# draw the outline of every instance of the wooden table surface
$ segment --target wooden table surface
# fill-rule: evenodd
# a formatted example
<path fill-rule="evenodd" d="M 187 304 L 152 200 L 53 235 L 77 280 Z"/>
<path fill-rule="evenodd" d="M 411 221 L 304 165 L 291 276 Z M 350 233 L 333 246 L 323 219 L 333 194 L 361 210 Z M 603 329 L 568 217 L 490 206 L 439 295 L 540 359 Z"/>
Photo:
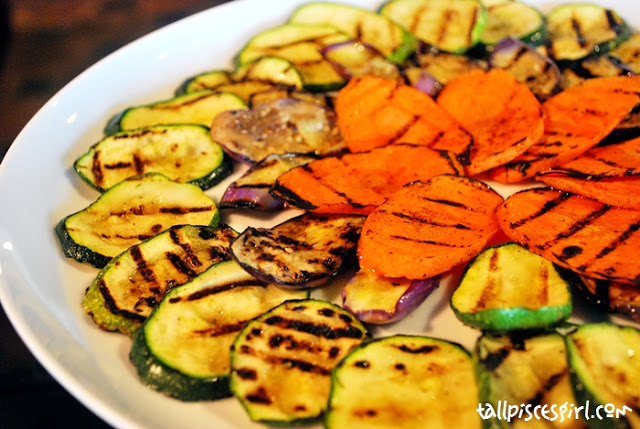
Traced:
<path fill-rule="evenodd" d="M 140 37 L 171 22 L 230 0 L 57 0 L 53 1 L 35 0 L 0 0 L 0 162 L 22 128 L 44 103 L 73 78 L 97 61 L 115 50 Z M 103 428 L 109 427 L 85 408 L 55 382 L 33 357 L 12 328 L 5 314 L 0 309 L 0 428 Z"/>

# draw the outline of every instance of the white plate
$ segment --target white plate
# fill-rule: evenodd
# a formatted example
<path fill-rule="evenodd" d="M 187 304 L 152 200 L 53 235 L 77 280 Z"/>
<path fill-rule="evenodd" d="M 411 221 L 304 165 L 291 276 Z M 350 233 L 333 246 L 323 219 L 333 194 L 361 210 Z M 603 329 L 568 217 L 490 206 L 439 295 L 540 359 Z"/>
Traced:
<path fill-rule="evenodd" d="M 111 425 L 123 428 L 264 428 L 249 420 L 237 401 L 229 399 L 214 402 L 186 403 L 171 399 L 142 386 L 128 360 L 130 340 L 124 336 L 100 331 L 82 311 L 81 302 L 85 289 L 97 273 L 94 268 L 63 258 L 53 227 L 63 217 L 90 204 L 98 196 L 71 170 L 72 163 L 102 136 L 103 127 L 110 116 L 128 106 L 168 98 L 184 79 L 204 70 L 232 68 L 232 56 L 256 33 L 284 22 L 288 15 L 304 0 L 237 0 L 187 18 L 142 38 L 109 56 L 84 72 L 53 97 L 26 126 L 8 152 L 0 168 L 0 298 L 7 315 L 30 350 L 50 373 L 81 402 Z M 470 347 L 478 333 L 463 326 L 452 316 L 447 303 L 447 287 L 443 287 L 407 320 L 379 332 L 421 333 L 451 339 Z M 610 6 L 637 28 L 640 24 L 640 10 L 634 0 L 600 0 L 601 4 Z M 377 1 L 343 0 L 348 3 L 374 10 L 381 4 Z M 561 2 L 539 0 L 529 2 L 546 10 Z M 239 229 L 248 220 L 237 217 L 228 221 Z"/>

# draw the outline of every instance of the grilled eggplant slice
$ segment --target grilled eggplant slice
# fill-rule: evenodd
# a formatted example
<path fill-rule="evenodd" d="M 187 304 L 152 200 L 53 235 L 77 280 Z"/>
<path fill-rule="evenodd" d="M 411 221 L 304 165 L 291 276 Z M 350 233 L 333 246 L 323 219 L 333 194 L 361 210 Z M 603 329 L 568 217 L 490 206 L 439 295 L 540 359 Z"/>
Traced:
<path fill-rule="evenodd" d="M 343 307 L 356 315 L 358 319 L 366 323 L 377 324 L 386 324 L 395 322 L 403 319 L 407 316 L 427 298 L 439 285 L 439 278 L 432 278 L 421 280 L 395 279 L 382 277 L 371 271 L 361 269 L 354 276 L 343 288 L 341 294 Z"/>
<path fill-rule="evenodd" d="M 230 347 L 245 323 L 287 300 L 308 298 L 308 292 L 288 290 L 258 281 L 230 259 L 213 265 L 186 284 L 171 289 L 163 298 L 140 329 L 136 333 L 130 353 L 130 359 L 136 368 L 142 382 L 153 389 L 184 401 L 212 400 L 232 395 L 229 389 L 230 359 Z"/>
<path fill-rule="evenodd" d="M 587 79 L 600 77 L 623 76 L 630 76 L 634 74 L 632 70 L 623 62 L 617 58 L 606 54 L 586 58 L 580 61 L 576 61 L 572 62 L 562 70 L 562 88 L 565 89 L 575 86 Z"/>
<path fill-rule="evenodd" d="M 331 386 L 331 371 L 344 356 L 368 337 L 367 328 L 351 314 L 337 305 L 324 301 L 308 299 L 288 301 L 247 323 L 234 342 L 231 349 L 231 369 L 230 384 L 233 394 L 243 405 L 253 420 L 274 423 L 295 423 L 318 418 L 325 410 Z"/>
<path fill-rule="evenodd" d="M 581 59 L 592 54 L 603 54 L 616 47 L 630 36 L 630 29 L 621 17 L 614 11 L 595 4 L 587 3 L 579 3 L 577 4 L 566 4 L 555 7 L 546 16 L 547 27 L 549 32 L 549 54 L 557 61 L 569 61 Z"/>
<path fill-rule="evenodd" d="M 345 79 L 320 55 L 320 50 L 325 46 L 350 40 L 350 36 L 332 25 L 318 24 L 287 23 L 264 31 L 254 36 L 241 50 L 236 56 L 235 61 L 238 67 L 251 62 L 263 56 L 276 56 L 290 61 L 302 76 L 305 89 L 312 91 L 321 91 L 337 89 L 345 84 Z"/>
<path fill-rule="evenodd" d="M 406 67 L 403 72 L 410 85 L 411 85 L 434 97 L 438 94 L 441 89 L 451 80 L 461 75 L 470 71 L 479 69 L 484 70 L 488 68 L 486 61 L 468 56 L 453 54 L 423 45 L 417 53 L 415 57 L 415 65 Z"/>
<path fill-rule="evenodd" d="M 444 51 L 452 53 L 462 53 L 468 50 L 478 42 L 485 26 L 486 20 L 486 8 L 477 0 L 390 0 L 380 8 L 380 14 L 390 18 L 404 27 L 420 41 Z"/>
<path fill-rule="evenodd" d="M 232 93 L 240 97 L 247 103 L 253 94 L 280 87 L 302 89 L 303 85 L 302 76 L 292 63 L 283 58 L 264 56 L 241 66 L 231 72 L 220 70 L 202 73 L 190 78 L 181 85 L 176 92 L 177 95 L 208 89 L 221 92 Z"/>
<path fill-rule="evenodd" d="M 204 226 L 182 225 L 172 227 L 152 238 L 131 247 L 116 257 L 100 271 L 87 290 L 83 302 L 83 308 L 100 328 L 109 331 L 118 331 L 131 337 L 168 290 L 191 280 L 210 266 L 222 261 L 231 259 L 229 244 L 239 234 L 228 226 L 222 224 L 216 228 Z"/>
<path fill-rule="evenodd" d="M 468 352 L 458 345 L 444 340 L 425 337 L 396 335 L 367 342 L 356 348 L 340 362 L 333 372 L 331 393 L 325 419 L 326 429 L 387 427 L 400 429 L 431 428 L 482 428 L 482 422 L 476 411 L 478 404 L 478 392 L 471 358 Z"/>
<path fill-rule="evenodd" d="M 507 243 L 490 247 L 481 253 L 470 262 L 457 287 L 451 296 L 451 306 L 458 318 L 464 323 L 480 329 L 492 331 L 505 331 L 546 328 L 566 320 L 572 313 L 572 299 L 570 291 L 570 284 L 554 264 L 514 243 Z"/>
<path fill-rule="evenodd" d="M 120 131 L 131 130 L 156 125 L 183 124 L 197 124 L 209 127 L 212 119 L 218 113 L 228 110 L 236 110 L 246 108 L 246 103 L 235 94 L 218 92 L 213 90 L 201 90 L 148 104 L 128 108 L 112 117 L 108 122 L 105 128 L 105 134 L 110 135 Z"/>
<path fill-rule="evenodd" d="M 346 146 L 336 122 L 335 113 L 329 108 L 314 102 L 293 98 L 287 98 L 256 104 L 249 110 L 239 110 L 223 112 L 215 117 L 211 125 L 211 133 L 213 140 L 221 145 L 225 151 L 238 161 L 253 165 L 272 154 L 297 153 L 315 154 L 320 156 L 339 153 L 345 150 Z"/>
<path fill-rule="evenodd" d="M 589 301 L 605 311 L 624 316 L 636 321 L 640 321 L 640 287 L 606 280 L 589 278 L 584 276 L 580 276 L 580 281 L 576 282 L 576 289 Z"/>
<path fill-rule="evenodd" d="M 517 39 L 511 38 L 505 38 L 496 45 L 489 59 L 490 66 L 494 68 L 501 68 L 506 70 L 510 73 L 520 82 L 527 85 L 541 102 L 560 91 L 562 87 L 562 76 L 559 69 L 554 61 L 538 52 L 535 48 Z"/>
<path fill-rule="evenodd" d="M 55 228 L 65 256 L 81 262 L 86 262 L 98 268 L 104 267 L 109 260 L 127 249 L 131 246 L 151 237 L 172 226 L 186 224 L 216 226 L 219 220 L 219 213 L 214 201 L 196 185 L 176 182 L 159 173 L 147 173 L 126 179 L 99 196 L 96 201 L 84 209 L 62 219 Z"/>
<path fill-rule="evenodd" d="M 584 427 L 584 422 L 566 412 L 560 417 L 560 407 L 576 403 L 568 368 L 564 338 L 558 333 L 552 332 L 532 335 L 514 335 L 510 336 L 485 334 L 478 339 L 473 354 L 473 358 L 480 390 L 480 398 L 486 428 L 553 427 L 580 429 Z M 494 411 L 499 409 L 501 403 L 517 407 L 514 415 L 509 415 L 506 420 L 503 415 L 499 418 L 490 413 L 490 406 Z M 536 406 L 547 408 L 550 420 L 546 422 L 535 418 L 533 413 Z"/>
<path fill-rule="evenodd" d="M 247 270 L 261 280 L 277 283 L 284 286 L 303 288 L 321 285 L 355 261 L 356 247 L 365 216 L 341 216 L 304 214 L 286 221 L 270 229 L 249 227 L 232 243 L 231 250 L 234 258 Z"/>
<path fill-rule="evenodd" d="M 320 24 L 333 25 L 353 38 L 373 47 L 384 55 L 391 61 L 397 64 L 402 64 L 415 50 L 417 46 L 417 40 L 401 26 L 384 15 L 364 9 L 348 5 L 321 1 L 308 3 L 298 8 L 290 17 L 289 22 L 307 24 Z"/>
<path fill-rule="evenodd" d="M 288 153 L 270 155 L 251 168 L 240 178 L 232 183 L 226 190 L 219 203 L 219 208 L 242 208 L 269 212 L 278 211 L 284 208 L 284 202 L 273 197 L 269 192 L 279 175 L 291 169 L 319 158 L 313 155 Z"/>
<path fill-rule="evenodd" d="M 640 398 L 637 393 L 640 380 L 640 331 L 632 327 L 625 327 L 603 322 L 582 325 L 577 330 L 566 337 L 568 360 L 577 403 L 591 403 L 591 409 L 605 408 L 599 411 L 598 418 L 589 419 L 586 424 L 590 428 L 640 428 Z"/>
<path fill-rule="evenodd" d="M 210 139 L 209 127 L 197 125 L 171 125 L 167 126 L 155 126 L 129 131 L 124 131 L 104 138 L 90 148 L 88 152 L 74 162 L 74 168 L 83 180 L 96 189 L 103 192 L 126 178 L 149 172 L 158 172 L 177 182 L 186 182 L 194 184 L 204 189 L 210 188 L 228 176 L 233 170 L 231 159 L 223 152 L 221 147 Z"/>

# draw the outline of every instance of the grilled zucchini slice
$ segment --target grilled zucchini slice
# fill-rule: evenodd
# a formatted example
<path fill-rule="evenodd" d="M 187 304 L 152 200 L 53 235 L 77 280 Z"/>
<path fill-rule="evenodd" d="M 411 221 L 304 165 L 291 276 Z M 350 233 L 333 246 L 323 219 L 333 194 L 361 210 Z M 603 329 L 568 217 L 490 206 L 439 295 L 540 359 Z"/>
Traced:
<path fill-rule="evenodd" d="M 488 248 L 470 262 L 457 287 L 450 297 L 451 306 L 458 318 L 464 323 L 480 329 L 492 331 L 505 331 L 546 328 L 566 320 L 572 313 L 572 301 L 569 282 L 554 264 L 514 243 L 507 243 Z"/>
<path fill-rule="evenodd" d="M 568 368 L 564 337 L 557 333 L 551 332 L 532 335 L 500 335 L 484 334 L 478 339 L 473 354 L 473 358 L 480 390 L 480 402 L 483 407 L 483 417 L 487 417 L 484 427 L 497 428 L 541 427 L 584 428 L 584 422 L 573 417 L 569 420 L 567 412 L 560 418 L 560 406 L 576 403 Z M 547 405 L 548 415 L 559 423 L 561 419 L 563 424 L 556 426 L 550 421 L 545 424 L 534 417 L 534 407 Z M 500 409 L 501 403 L 519 407 L 517 414 L 505 420 L 502 413 L 500 418 L 490 413 L 490 406 L 494 411 Z"/>
<path fill-rule="evenodd" d="M 367 329 L 351 314 L 337 305 L 325 301 L 311 299 L 288 301 L 247 323 L 234 342 L 231 349 L 231 371 L 230 382 L 231 390 L 245 408 L 252 420 L 273 423 L 296 423 L 318 418 L 325 410 L 331 386 L 331 372 L 341 359 L 352 349 L 368 337 Z"/>
<path fill-rule="evenodd" d="M 121 131 L 136 129 L 155 125 L 184 124 L 197 124 L 209 127 L 212 119 L 219 113 L 228 110 L 236 110 L 246 108 L 246 103 L 235 94 L 218 92 L 213 90 L 201 90 L 148 104 L 128 108 L 112 117 L 108 122 L 105 128 L 105 134 L 109 135 Z"/>
<path fill-rule="evenodd" d="M 126 179 L 99 196 L 97 200 L 86 208 L 64 218 L 58 223 L 55 229 L 65 256 L 81 262 L 86 262 L 98 268 L 104 267 L 109 260 L 127 249 L 131 246 L 151 237 L 172 226 L 186 224 L 216 226 L 219 220 L 219 213 L 214 201 L 196 185 L 176 182 L 159 173 L 147 173 Z"/>
<path fill-rule="evenodd" d="M 390 0 L 381 7 L 379 13 L 398 23 L 405 28 L 420 41 L 444 51 L 452 53 L 464 53 L 478 43 L 486 22 L 486 8 L 477 0 Z"/>
<path fill-rule="evenodd" d="M 237 95 L 247 104 L 252 95 L 258 93 L 281 87 L 292 88 L 300 90 L 303 86 L 302 76 L 291 62 L 283 58 L 264 56 L 241 66 L 232 72 L 218 70 L 202 73 L 190 78 L 181 85 L 176 92 L 177 95 L 208 89 Z"/>
<path fill-rule="evenodd" d="M 173 288 L 165 295 L 135 336 L 130 353 L 130 359 L 136 368 L 142 382 L 153 389 L 184 401 L 211 400 L 229 396 L 230 352 L 231 345 L 245 323 L 289 299 L 303 299 L 308 297 L 308 292 L 289 290 L 258 281 L 231 259 L 213 265 L 187 283 Z"/>
<path fill-rule="evenodd" d="M 216 228 L 206 226 L 180 225 L 172 227 L 152 238 L 131 247 L 108 263 L 98 274 L 86 291 L 83 301 L 83 308 L 100 328 L 109 331 L 118 331 L 131 337 L 168 290 L 191 280 L 212 265 L 222 261 L 231 259 L 229 248 L 231 242 L 238 234 L 229 226 L 222 224 Z"/>
<path fill-rule="evenodd" d="M 74 162 L 74 168 L 83 180 L 96 189 L 103 192 L 126 178 L 149 172 L 158 172 L 177 182 L 186 182 L 194 184 L 205 190 L 218 183 L 233 172 L 232 160 L 225 154 L 220 146 L 211 139 L 209 128 L 198 125 L 162 125 L 121 132 L 104 138 L 94 145 L 83 155 Z"/>
<path fill-rule="evenodd" d="M 260 279 L 291 287 L 308 287 L 323 284 L 342 270 L 355 262 L 355 251 L 365 216 L 316 215 L 307 213 L 288 220 L 270 229 L 249 227 L 232 243 L 231 250 L 234 258 L 247 270 Z"/>
<path fill-rule="evenodd" d="M 332 376 L 332 387 L 324 425 L 328 429 L 357 428 L 396 428 L 400 429 L 431 428 L 482 428 L 482 422 L 476 410 L 478 403 L 478 392 L 471 358 L 468 352 L 458 345 L 444 340 L 426 337 L 397 335 L 366 342 L 352 351 L 335 369 Z"/>
<path fill-rule="evenodd" d="M 235 57 L 235 62 L 238 67 L 264 56 L 274 56 L 283 58 L 291 62 L 302 75 L 305 89 L 312 91 L 322 91 L 338 89 L 346 83 L 345 78 L 339 74 L 327 60 L 321 55 L 320 50 L 326 46 L 351 40 L 350 36 L 332 25 L 320 24 L 309 24 L 287 23 L 280 26 L 266 30 L 254 36 Z"/>
<path fill-rule="evenodd" d="M 600 418 L 592 418 L 587 421 L 588 428 L 640 428 L 640 398 L 637 393 L 640 382 L 640 331 L 632 327 L 624 327 L 604 322 L 581 325 L 577 330 L 566 337 L 570 373 L 574 384 L 574 394 L 579 404 L 590 402 L 592 411 L 601 406 L 605 408 L 600 413 Z M 611 412 L 612 416 L 607 418 L 612 406 L 623 413 L 617 415 Z"/>
<path fill-rule="evenodd" d="M 364 9 L 348 5 L 326 2 L 312 2 L 299 7 L 290 17 L 289 22 L 307 24 L 320 24 L 333 25 L 353 38 L 374 47 L 394 63 L 401 64 L 414 52 L 417 46 L 417 40 L 401 26 L 391 20 L 386 16 Z"/>
<path fill-rule="evenodd" d="M 548 36 L 544 16 L 537 8 L 523 2 L 516 0 L 481 0 L 487 9 L 486 23 L 480 36 L 480 42 L 486 47 L 496 46 L 502 39 L 509 37 L 519 39 L 525 43 L 535 46 L 539 45 L 545 42 Z"/>
<path fill-rule="evenodd" d="M 549 33 L 549 54 L 557 61 L 580 59 L 592 54 L 602 54 L 616 47 L 630 36 L 631 30 L 622 18 L 614 11 L 595 4 L 587 3 L 580 3 L 576 4 L 566 4 L 555 7 L 546 16 L 547 26 Z"/>

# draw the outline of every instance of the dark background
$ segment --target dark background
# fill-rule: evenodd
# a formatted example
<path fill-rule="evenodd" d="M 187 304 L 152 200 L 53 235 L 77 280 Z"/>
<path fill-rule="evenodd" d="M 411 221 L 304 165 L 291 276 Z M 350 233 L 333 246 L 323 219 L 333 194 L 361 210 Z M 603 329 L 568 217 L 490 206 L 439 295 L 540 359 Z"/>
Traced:
<path fill-rule="evenodd" d="M 179 19 L 230 0 L 0 0 L 0 163 L 15 138 L 28 121 L 47 100 L 82 71 L 105 56 L 132 41 L 154 30 Z M 79 427 L 88 428 L 105 428 L 109 427 L 85 408 L 55 382 L 33 357 L 12 328 L 4 312 L 0 310 L 0 429 L 61 428 Z"/>

